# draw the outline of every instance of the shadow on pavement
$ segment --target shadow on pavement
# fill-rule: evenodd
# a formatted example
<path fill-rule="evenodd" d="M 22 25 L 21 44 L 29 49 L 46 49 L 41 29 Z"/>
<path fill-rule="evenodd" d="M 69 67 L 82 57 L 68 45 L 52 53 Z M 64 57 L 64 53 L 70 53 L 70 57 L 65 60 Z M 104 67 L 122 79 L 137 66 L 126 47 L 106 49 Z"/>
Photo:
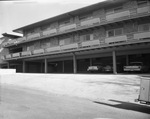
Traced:
<path fill-rule="evenodd" d="M 136 104 L 128 102 L 119 101 L 115 100 L 110 100 L 108 101 L 119 103 L 117 104 L 109 104 L 107 103 L 94 101 L 94 103 L 105 105 L 117 108 L 129 110 L 140 112 L 150 114 L 150 107 L 145 105 Z"/>

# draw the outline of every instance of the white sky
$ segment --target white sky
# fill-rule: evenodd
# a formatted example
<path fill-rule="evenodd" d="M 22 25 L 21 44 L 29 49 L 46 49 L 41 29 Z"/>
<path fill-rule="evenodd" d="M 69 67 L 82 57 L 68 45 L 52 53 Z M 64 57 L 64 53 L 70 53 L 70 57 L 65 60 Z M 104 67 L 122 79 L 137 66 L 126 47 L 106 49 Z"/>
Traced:
<path fill-rule="evenodd" d="M 9 0 L 11 1 L 0 1 L 0 37 L 2 36 L 1 34 L 6 32 L 8 33 L 12 33 L 12 29 L 13 30 L 26 25 L 39 21 L 67 12 L 80 8 L 85 7 L 85 6 L 100 2 L 105 0 L 23 0 L 13 1 Z"/>

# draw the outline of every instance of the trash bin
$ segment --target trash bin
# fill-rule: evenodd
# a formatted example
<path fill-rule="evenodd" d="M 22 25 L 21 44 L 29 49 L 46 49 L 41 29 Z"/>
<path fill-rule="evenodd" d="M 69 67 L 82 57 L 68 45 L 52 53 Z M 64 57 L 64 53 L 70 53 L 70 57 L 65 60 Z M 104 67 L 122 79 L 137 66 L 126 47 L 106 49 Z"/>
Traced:
<path fill-rule="evenodd" d="M 150 104 L 150 76 L 142 76 L 141 78 L 140 89 L 138 101 L 140 101 L 140 103 Z"/>

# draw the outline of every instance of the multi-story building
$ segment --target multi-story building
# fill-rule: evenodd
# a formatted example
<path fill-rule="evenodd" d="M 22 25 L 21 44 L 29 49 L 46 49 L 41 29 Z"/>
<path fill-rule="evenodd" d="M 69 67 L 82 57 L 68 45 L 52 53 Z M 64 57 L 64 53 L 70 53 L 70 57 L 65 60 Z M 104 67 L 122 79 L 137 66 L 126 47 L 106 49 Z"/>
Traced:
<path fill-rule="evenodd" d="M 3 44 L 13 41 L 13 40 L 22 37 L 20 36 L 8 33 L 3 33 L 2 35 L 4 36 L 0 38 L 0 68 L 10 68 L 7 66 L 9 66 L 7 61 L 3 59 L 4 54 L 5 55 L 8 55 L 9 54 L 9 50 L 7 48 L 3 48 Z M 16 65 L 11 64 L 11 67 L 15 68 L 17 65 L 15 64 Z"/>
<path fill-rule="evenodd" d="M 122 72 L 123 66 L 128 64 L 133 61 L 137 61 L 144 62 L 145 65 L 150 65 L 150 0 L 109 0 L 89 6 L 69 12 L 35 23 L 19 28 L 14 30 L 14 32 L 22 33 L 24 37 L 19 38 L 7 43 L 3 44 L 3 47 L 9 50 L 9 54 L 4 55 L 2 58 L 11 66 L 11 64 L 20 63 L 23 72 L 27 72 L 48 73 L 52 72 L 63 73 L 78 73 L 87 71 L 88 66 L 93 65 L 113 65 L 113 73 Z"/>

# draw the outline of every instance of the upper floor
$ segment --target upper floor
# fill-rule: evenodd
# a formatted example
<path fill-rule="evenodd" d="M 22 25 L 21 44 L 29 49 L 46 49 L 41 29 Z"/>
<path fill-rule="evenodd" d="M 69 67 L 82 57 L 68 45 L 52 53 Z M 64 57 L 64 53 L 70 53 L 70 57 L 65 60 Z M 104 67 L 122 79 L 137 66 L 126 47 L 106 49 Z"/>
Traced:
<path fill-rule="evenodd" d="M 33 41 L 39 40 L 47 38 L 52 38 L 56 36 L 75 32 L 90 28 L 94 28 L 94 27 L 106 25 L 111 23 L 120 22 L 126 20 L 133 19 L 141 17 L 149 16 L 150 14 L 150 1 L 148 0 L 114 0 L 113 2 L 111 1 L 107 1 L 93 5 L 80 9 L 63 14 L 49 19 L 45 20 L 14 30 L 15 32 L 19 32 L 23 33 L 23 38 L 19 38 L 14 40 L 12 40 L 2 45 L 5 47 L 15 46 L 21 44 L 27 43 Z"/>
<path fill-rule="evenodd" d="M 15 59 L 32 57 L 44 55 L 54 54 L 68 52 L 73 52 L 82 50 L 93 49 L 97 48 L 113 46 L 120 45 L 145 42 L 150 42 L 150 17 L 148 16 L 146 17 L 140 18 L 132 20 L 117 22 L 118 23 L 107 24 L 102 26 L 96 27 L 90 29 L 86 29 L 74 32 L 68 34 L 64 34 L 46 38 L 44 38 L 41 40 L 36 40 L 31 42 L 27 42 L 22 44 L 19 44 L 14 47 L 13 46 L 6 48 L 10 51 L 2 57 L 5 60 L 11 60 Z"/>

